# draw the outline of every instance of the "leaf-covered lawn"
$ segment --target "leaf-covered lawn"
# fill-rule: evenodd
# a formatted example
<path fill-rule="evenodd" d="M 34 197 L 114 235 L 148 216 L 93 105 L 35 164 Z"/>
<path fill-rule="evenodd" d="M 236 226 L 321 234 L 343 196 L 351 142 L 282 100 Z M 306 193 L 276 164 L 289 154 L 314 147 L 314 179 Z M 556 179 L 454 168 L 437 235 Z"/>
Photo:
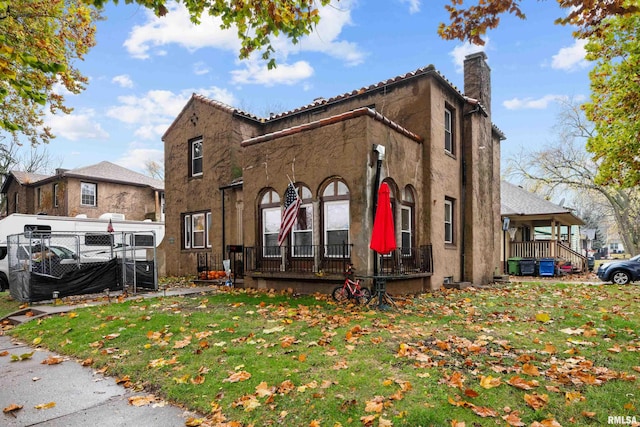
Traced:
<path fill-rule="evenodd" d="M 147 404 L 157 399 L 169 399 L 204 415 L 189 421 L 189 425 L 254 426 L 587 426 L 606 425 L 609 416 L 640 417 L 640 312 L 640 286 L 517 283 L 492 289 L 438 292 L 398 301 L 398 309 L 385 311 L 335 304 L 322 295 L 300 297 L 241 290 L 224 291 L 208 296 L 139 300 L 83 309 L 54 318 L 26 323 L 11 332 L 22 339 L 80 359 L 114 377 L 123 385 L 148 391 L 147 400 L 131 404 Z"/>

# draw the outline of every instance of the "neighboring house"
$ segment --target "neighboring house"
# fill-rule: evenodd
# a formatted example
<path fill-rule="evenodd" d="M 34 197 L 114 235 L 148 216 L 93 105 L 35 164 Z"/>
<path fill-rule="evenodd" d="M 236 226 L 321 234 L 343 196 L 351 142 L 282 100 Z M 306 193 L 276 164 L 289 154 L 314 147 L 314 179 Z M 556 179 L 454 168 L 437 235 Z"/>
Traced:
<path fill-rule="evenodd" d="M 6 199 L 6 210 L 3 215 L 15 213 L 67 216 L 83 215 L 89 218 L 97 218 L 106 213 L 121 214 L 126 220 L 141 220 L 164 221 L 164 182 L 160 181 L 109 162 L 104 161 L 94 165 L 70 170 L 57 168 L 55 175 L 34 174 L 20 171 L 11 171 L 6 175 L 0 191 Z"/>
<path fill-rule="evenodd" d="M 571 263 L 578 271 L 586 271 L 587 261 L 580 247 L 580 226 L 584 225 L 584 221 L 575 215 L 571 210 L 553 203 L 517 185 L 502 181 L 501 186 L 501 215 L 503 219 L 503 229 L 508 228 L 503 233 L 503 263 L 510 258 L 521 258 L 532 259 L 553 258 Z"/>
<path fill-rule="evenodd" d="M 167 255 L 166 272 L 170 275 L 195 274 L 201 259 L 233 258 L 232 268 L 238 276 L 243 273 L 245 286 L 264 288 L 293 288 L 298 292 L 329 291 L 342 277 L 346 263 L 353 263 L 357 274 L 371 278 L 374 274 L 391 276 L 386 287 L 393 292 L 417 292 L 439 288 L 446 282 L 490 283 L 500 266 L 500 142 L 505 136 L 491 123 L 491 91 L 490 72 L 484 52 L 467 56 L 464 68 L 464 95 L 431 65 L 385 81 L 266 118 L 261 118 L 199 95 L 194 94 L 165 134 L 166 236 L 162 245 Z M 380 182 L 389 183 L 398 249 L 390 255 L 378 258 L 369 248 L 377 189 Z M 285 191 L 290 181 L 295 185 L 302 203 L 295 226 L 281 247 L 277 243 Z"/>

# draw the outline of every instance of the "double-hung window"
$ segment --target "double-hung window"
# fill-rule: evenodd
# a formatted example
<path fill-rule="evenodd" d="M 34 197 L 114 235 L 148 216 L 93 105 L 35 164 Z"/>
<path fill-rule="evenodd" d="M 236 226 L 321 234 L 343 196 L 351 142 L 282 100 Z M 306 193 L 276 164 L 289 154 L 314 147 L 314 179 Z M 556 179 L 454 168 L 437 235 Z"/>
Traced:
<path fill-rule="evenodd" d="M 446 199 L 444 203 L 444 239 L 445 243 L 450 244 L 454 244 L 454 202 L 450 199 Z"/>
<path fill-rule="evenodd" d="M 81 205 L 84 206 L 93 206 L 93 207 L 97 206 L 97 185 L 94 183 L 81 182 Z"/>
<path fill-rule="evenodd" d="M 403 192 L 403 199 L 401 209 L 401 233 L 402 255 L 405 256 L 410 256 L 414 245 L 414 211 L 415 203 L 412 191 L 407 186 Z"/>
<path fill-rule="evenodd" d="M 193 177 L 201 176 L 203 173 L 203 139 L 201 138 L 190 141 L 190 175 Z"/>
<path fill-rule="evenodd" d="M 310 189 L 304 186 L 297 187 L 298 195 L 302 202 L 298 211 L 297 218 L 292 230 L 292 255 L 298 257 L 313 257 L 313 206 L 311 202 L 312 195 Z"/>
<path fill-rule="evenodd" d="M 324 231 L 325 255 L 331 257 L 349 256 L 349 238 L 350 220 L 349 209 L 350 205 L 348 187 L 342 182 L 337 180 L 330 183 L 325 189 L 323 193 L 323 221 Z"/>
<path fill-rule="evenodd" d="M 454 149 L 453 126 L 453 119 L 452 110 L 448 108 L 445 108 L 444 113 L 444 147 L 446 152 L 450 154 L 454 154 Z"/>
<path fill-rule="evenodd" d="M 281 215 L 280 198 L 277 192 L 273 190 L 269 190 L 262 196 L 260 205 L 261 217 L 262 242 L 263 250 L 262 256 L 267 257 L 280 257 L 280 248 L 278 244 L 278 238 L 281 222 Z"/>
<path fill-rule="evenodd" d="M 207 247 L 211 247 L 209 233 L 211 213 L 209 212 L 197 213 L 183 214 L 183 249 L 199 249 Z"/>
<path fill-rule="evenodd" d="M 55 183 L 54 185 L 53 183 L 53 203 L 54 207 L 58 207 L 59 205 L 59 197 L 58 193 L 59 189 L 59 184 Z"/>

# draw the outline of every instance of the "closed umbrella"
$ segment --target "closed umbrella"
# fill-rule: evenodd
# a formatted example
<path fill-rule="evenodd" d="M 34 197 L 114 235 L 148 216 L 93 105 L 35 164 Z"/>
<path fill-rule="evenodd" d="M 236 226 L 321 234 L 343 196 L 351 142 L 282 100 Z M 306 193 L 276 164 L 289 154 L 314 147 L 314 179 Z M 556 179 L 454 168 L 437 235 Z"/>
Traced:
<path fill-rule="evenodd" d="M 379 187 L 377 205 L 370 244 L 370 248 L 378 253 L 383 255 L 388 254 L 397 248 L 395 234 L 395 230 L 391 208 L 390 195 L 390 191 L 387 183 L 383 182 Z"/>

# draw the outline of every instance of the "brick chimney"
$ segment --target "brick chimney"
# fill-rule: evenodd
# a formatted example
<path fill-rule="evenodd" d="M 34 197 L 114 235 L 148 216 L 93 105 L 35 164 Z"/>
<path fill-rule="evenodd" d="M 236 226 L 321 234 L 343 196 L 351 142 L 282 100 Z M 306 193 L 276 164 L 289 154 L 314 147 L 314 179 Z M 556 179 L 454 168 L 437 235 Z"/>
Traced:
<path fill-rule="evenodd" d="M 491 71 L 486 61 L 488 56 L 483 52 L 478 52 L 466 56 L 464 62 L 464 91 L 466 96 L 472 98 L 479 100 L 489 115 L 491 111 Z"/>

